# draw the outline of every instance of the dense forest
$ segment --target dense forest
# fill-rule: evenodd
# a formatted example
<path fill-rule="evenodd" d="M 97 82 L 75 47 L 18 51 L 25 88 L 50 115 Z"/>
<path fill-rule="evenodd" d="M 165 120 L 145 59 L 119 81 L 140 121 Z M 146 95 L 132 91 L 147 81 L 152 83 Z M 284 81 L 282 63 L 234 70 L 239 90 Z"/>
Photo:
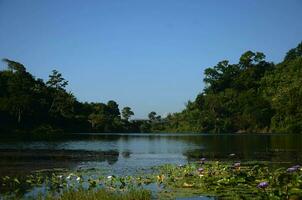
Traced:
<path fill-rule="evenodd" d="M 235 64 L 231 64 L 226 60 L 220 62 L 215 66 L 204 70 L 204 82 L 206 86 L 193 102 L 189 101 L 183 111 L 179 113 L 170 114 L 166 120 L 167 123 L 165 129 L 170 132 L 198 132 L 231 133 L 249 132 L 266 133 L 270 132 L 281 133 L 298 133 L 302 132 L 302 42 L 297 47 L 288 51 L 284 59 L 281 63 L 277 64 L 265 61 L 265 54 L 258 52 L 247 51 L 240 57 L 239 62 Z"/>
<path fill-rule="evenodd" d="M 27 71 L 23 64 L 7 59 L 3 59 L 8 68 L 0 72 L 0 129 L 1 133 L 54 133 L 87 132 L 137 132 L 144 131 L 151 132 L 150 128 L 156 113 L 150 112 L 151 120 L 129 120 L 134 114 L 130 107 L 125 107 L 120 112 L 119 105 L 114 101 L 108 101 L 107 104 L 101 103 L 82 103 L 78 101 L 74 95 L 66 90 L 68 83 L 57 70 L 53 70 L 49 76 L 49 80 L 45 82 L 41 79 L 36 78 Z"/>
<path fill-rule="evenodd" d="M 262 133 L 275 132 L 279 133 L 286 132 L 298 133 L 302 131 L 302 42 L 297 47 L 289 51 L 282 62 L 278 64 L 265 61 L 265 55 L 260 52 L 247 51 L 240 58 L 238 63 L 232 64 L 225 60 L 220 62 L 215 67 L 207 68 L 204 72 L 204 82 L 206 86 L 193 102 L 189 101 L 182 112 L 169 114 L 166 118 L 162 118 L 154 112 L 150 112 L 147 120 L 129 120 L 134 114 L 130 107 L 126 107 L 121 110 L 115 101 L 110 101 L 106 103 L 97 103 L 79 102 L 74 95 L 66 90 L 68 83 L 58 71 L 53 70 L 46 82 L 30 74 L 22 64 L 8 59 L 3 59 L 7 66 L 5 70 L 0 71 L 0 133 L 40 133 L 101 132 L 200 132 L 226 133 L 255 132 Z"/>

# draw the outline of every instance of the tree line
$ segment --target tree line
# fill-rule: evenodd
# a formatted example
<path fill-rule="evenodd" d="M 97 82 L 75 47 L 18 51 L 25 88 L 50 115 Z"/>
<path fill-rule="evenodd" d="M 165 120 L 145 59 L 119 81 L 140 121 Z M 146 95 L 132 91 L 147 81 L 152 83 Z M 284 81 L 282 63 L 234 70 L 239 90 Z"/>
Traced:
<path fill-rule="evenodd" d="M 134 114 L 130 107 L 126 107 L 120 110 L 118 103 L 112 100 L 106 103 L 92 102 L 79 102 L 73 94 L 65 89 L 69 82 L 57 70 L 53 70 L 46 82 L 41 79 L 35 77 L 28 72 L 23 64 L 7 59 L 2 59 L 8 67 L 0 72 L 0 133 L 23 132 L 39 133 L 102 132 L 192 132 L 215 133 L 229 133 L 252 132 L 269 133 L 273 132 L 280 133 L 302 133 L 302 42 L 297 47 L 288 51 L 283 61 L 277 64 L 266 61 L 264 53 L 248 51 L 241 55 L 238 63 L 232 64 L 225 60 L 212 67 L 205 69 L 204 78 L 205 87 L 201 93 L 197 95 L 196 99 L 187 103 L 186 107 L 182 112 L 169 114 L 165 119 L 153 111 L 148 114 L 148 120 L 129 120 Z"/>
<path fill-rule="evenodd" d="M 231 64 L 226 59 L 214 66 L 204 70 L 204 79 L 205 87 L 201 93 L 197 95 L 196 100 L 188 102 L 185 109 L 179 113 L 169 114 L 166 119 L 165 130 L 171 132 L 195 132 L 232 133 L 249 132 L 268 133 L 272 132 L 281 133 L 298 133 L 302 132 L 302 42 L 297 47 L 292 49 L 287 53 L 282 62 L 275 64 L 271 62 L 266 62 L 264 53 L 248 51 L 244 53 L 236 64 Z"/>
<path fill-rule="evenodd" d="M 111 100 L 106 103 L 90 102 L 79 102 L 73 94 L 65 89 L 69 82 L 57 70 L 53 70 L 46 82 L 41 79 L 35 77 L 27 71 L 24 65 L 15 61 L 7 59 L 2 60 L 8 67 L 0 72 L 0 132 L 3 133 L 53 133 L 90 132 L 148 132 L 152 131 L 152 124 L 159 118 L 154 111 L 149 114 L 149 120 L 129 120 L 135 114 L 130 107 L 124 107 L 121 111 L 116 101 Z"/>

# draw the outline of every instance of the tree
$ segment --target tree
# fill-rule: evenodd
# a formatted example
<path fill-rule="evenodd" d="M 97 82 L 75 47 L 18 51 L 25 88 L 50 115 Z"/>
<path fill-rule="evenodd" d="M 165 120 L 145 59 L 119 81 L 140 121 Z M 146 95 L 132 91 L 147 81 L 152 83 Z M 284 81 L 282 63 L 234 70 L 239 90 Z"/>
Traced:
<path fill-rule="evenodd" d="M 149 113 L 148 116 L 149 120 L 151 121 L 155 121 L 156 119 L 156 117 L 157 113 L 153 111 Z"/>
<path fill-rule="evenodd" d="M 71 117 L 74 108 L 74 104 L 76 100 L 72 93 L 67 93 L 64 88 L 68 85 L 68 81 L 63 78 L 62 74 L 57 71 L 58 70 L 53 70 L 51 75 L 50 73 L 49 78 L 49 79 L 46 83 L 49 88 L 51 88 L 52 103 L 49 109 L 49 112 L 55 116 Z"/>
<path fill-rule="evenodd" d="M 113 118 L 117 117 L 120 118 L 120 115 L 119 106 L 115 101 L 111 100 L 107 102 L 107 106 L 109 110 L 108 110 L 111 117 Z"/>
<path fill-rule="evenodd" d="M 134 115 L 134 113 L 131 109 L 130 107 L 124 107 L 122 110 L 122 117 L 127 121 L 128 121 L 130 117 Z"/>
<path fill-rule="evenodd" d="M 26 69 L 23 64 L 20 63 L 15 61 L 10 60 L 6 58 L 5 59 L 4 57 L 3 62 L 7 63 L 8 69 L 13 72 L 17 72 L 22 73 L 26 72 Z"/>
<path fill-rule="evenodd" d="M 269 101 L 263 97 L 260 89 L 261 85 L 261 80 L 266 74 L 274 69 L 274 64 L 265 61 L 265 55 L 260 52 L 246 51 L 240 58 L 238 63 L 230 64 L 227 60 L 223 60 L 213 67 L 208 68 L 204 70 L 205 78 L 204 76 L 205 87 L 202 93 L 197 96 L 195 102 L 188 102 L 185 109 L 181 112 L 169 116 L 168 121 L 168 127 L 172 127 L 173 130 L 180 131 L 213 132 L 217 133 L 249 131 L 254 132 L 268 130 L 270 125 L 270 120 L 273 113 Z"/>
<path fill-rule="evenodd" d="M 9 111 L 11 113 L 16 117 L 18 124 L 20 124 L 25 114 L 29 114 L 31 111 L 31 103 L 33 95 L 34 79 L 29 73 L 26 73 L 26 68 L 21 64 L 17 62 L 7 59 L 2 60 L 7 64 L 9 72 L 6 74 L 7 78 L 6 82 L 7 90 L 7 94 L 2 98 L 6 99 L 7 104 L 6 107 Z"/>
<path fill-rule="evenodd" d="M 292 49 L 288 51 L 284 59 L 284 61 L 294 60 L 295 59 L 302 56 L 302 42 L 300 43 L 299 43 L 297 47 Z"/>
<path fill-rule="evenodd" d="M 68 84 L 68 81 L 67 81 L 63 78 L 61 72 L 60 74 L 57 70 L 53 70 L 52 72 L 53 73 L 49 75 L 49 81 L 48 79 L 47 84 L 48 86 L 57 90 L 65 90 L 65 88 Z"/>

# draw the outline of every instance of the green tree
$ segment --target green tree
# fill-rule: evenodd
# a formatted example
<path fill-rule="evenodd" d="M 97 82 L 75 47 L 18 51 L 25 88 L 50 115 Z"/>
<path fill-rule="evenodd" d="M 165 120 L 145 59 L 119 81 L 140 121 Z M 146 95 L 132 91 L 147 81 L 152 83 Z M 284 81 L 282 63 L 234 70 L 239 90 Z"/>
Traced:
<path fill-rule="evenodd" d="M 131 109 L 130 107 L 124 107 L 122 110 L 122 117 L 127 121 L 129 121 L 129 118 L 134 115 L 134 113 Z"/>
<path fill-rule="evenodd" d="M 7 88 L 5 97 L 2 97 L 2 102 L 5 101 L 6 103 L 5 107 L 11 113 L 15 116 L 18 123 L 20 125 L 25 115 L 30 115 L 31 111 L 31 104 L 33 96 L 34 79 L 33 76 L 26 72 L 25 67 L 21 64 L 17 62 L 6 59 L 2 60 L 7 64 L 9 72 L 4 73 L 7 79 L 5 84 Z"/>
<path fill-rule="evenodd" d="M 149 120 L 151 121 L 155 121 L 156 119 L 156 117 L 157 113 L 153 111 L 149 113 L 148 116 Z"/>
<path fill-rule="evenodd" d="M 49 78 L 49 79 L 46 83 L 49 88 L 50 88 L 52 100 L 51 107 L 50 105 L 49 111 L 52 115 L 57 116 L 61 116 L 67 118 L 71 118 L 73 114 L 74 110 L 74 105 L 76 101 L 75 96 L 71 93 L 67 93 L 65 89 L 65 88 L 68 84 L 68 81 L 63 78 L 62 74 L 57 71 L 58 70 L 53 70 L 51 75 L 50 73 Z"/>
<path fill-rule="evenodd" d="M 50 87 L 55 89 L 57 90 L 61 90 L 65 91 L 65 87 L 68 85 L 68 81 L 63 78 L 61 72 L 60 74 L 57 70 L 53 70 L 52 72 L 53 73 L 49 75 L 49 79 L 46 84 Z"/>

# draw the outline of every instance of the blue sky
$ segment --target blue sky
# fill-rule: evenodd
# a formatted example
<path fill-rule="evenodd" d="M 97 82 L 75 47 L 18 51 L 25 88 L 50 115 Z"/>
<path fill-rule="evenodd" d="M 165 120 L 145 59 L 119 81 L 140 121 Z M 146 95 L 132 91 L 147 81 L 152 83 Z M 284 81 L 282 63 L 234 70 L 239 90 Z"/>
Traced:
<path fill-rule="evenodd" d="M 198 93 L 203 90 L 203 70 L 207 67 L 214 66 L 218 61 L 226 59 L 236 63 L 241 54 L 247 50 L 261 51 L 266 54 L 267 60 L 277 62 L 281 61 L 288 50 L 296 46 L 302 39 L 302 0 L 231 0 L 225 1 L 215 0 L 106 0 L 54 0 L 50 1 L 32 0 L 0 0 L 0 58 L 9 58 L 23 63 L 31 73 L 46 80 L 52 69 L 58 69 L 69 82 L 68 89 L 72 91 L 80 101 L 97 101 L 106 102 L 112 99 L 119 103 L 121 107 L 130 105 L 136 114 L 136 118 L 146 117 L 148 112 L 155 111 L 161 115 L 182 110 L 189 99 L 193 100 Z M 5 67 L 1 62 L 0 67 Z"/>

